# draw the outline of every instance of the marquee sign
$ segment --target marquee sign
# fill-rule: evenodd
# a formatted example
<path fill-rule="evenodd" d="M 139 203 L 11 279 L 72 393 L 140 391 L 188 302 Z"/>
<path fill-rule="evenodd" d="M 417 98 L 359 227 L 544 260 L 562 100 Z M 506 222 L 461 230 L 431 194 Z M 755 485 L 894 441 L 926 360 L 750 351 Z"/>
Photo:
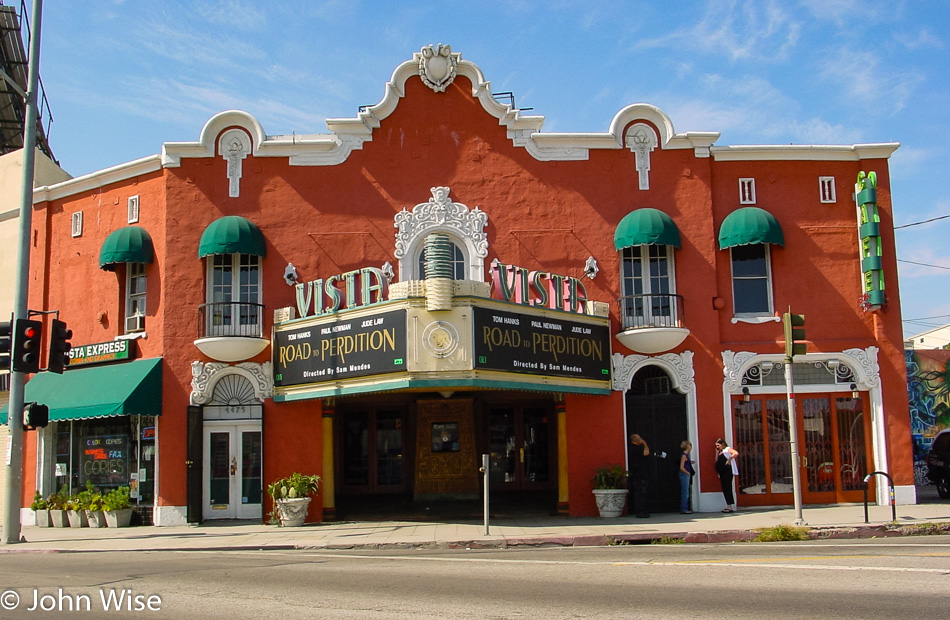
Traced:
<path fill-rule="evenodd" d="M 398 310 L 341 321 L 339 316 L 324 323 L 313 323 L 305 327 L 274 332 L 274 371 L 275 387 L 282 387 L 403 371 L 406 369 L 406 310 Z"/>
<path fill-rule="evenodd" d="M 484 308 L 474 307 L 474 368 L 545 376 L 544 375 L 603 381 L 609 380 L 610 356 L 609 326 Z"/>

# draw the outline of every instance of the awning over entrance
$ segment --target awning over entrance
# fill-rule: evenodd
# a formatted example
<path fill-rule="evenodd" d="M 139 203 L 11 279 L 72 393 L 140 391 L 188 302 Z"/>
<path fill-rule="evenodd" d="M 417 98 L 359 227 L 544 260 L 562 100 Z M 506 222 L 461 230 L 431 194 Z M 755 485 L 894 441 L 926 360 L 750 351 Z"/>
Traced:
<path fill-rule="evenodd" d="M 199 245 L 199 258 L 217 254 L 248 254 L 262 257 L 266 255 L 266 248 L 263 235 L 258 227 L 253 223 L 245 218 L 238 216 L 225 216 L 211 223 L 205 230 L 201 237 Z"/>
<path fill-rule="evenodd" d="M 140 415 L 157 416 L 161 414 L 162 405 L 161 384 L 161 357 L 145 360 L 80 369 L 68 370 L 61 375 L 49 372 L 38 374 L 26 384 L 24 402 L 37 402 L 49 406 L 49 421 L 75 420 L 126 415 Z M 0 423 L 7 424 L 7 407 L 0 411 Z"/>
<path fill-rule="evenodd" d="M 100 268 L 104 270 L 114 270 L 117 264 L 124 263 L 152 263 L 154 255 L 153 245 L 149 233 L 142 228 L 135 226 L 127 226 L 119 229 L 110 234 L 105 240 L 101 249 L 99 258 Z"/>
<path fill-rule="evenodd" d="M 720 249 L 726 249 L 737 246 L 756 244 L 775 244 L 784 247 L 784 238 L 782 229 L 775 217 L 763 209 L 755 207 L 745 207 L 734 211 L 726 217 L 721 226 L 719 236 L 719 243 Z"/>
<path fill-rule="evenodd" d="M 645 245 L 668 245 L 678 249 L 681 245 L 680 236 L 677 226 L 669 216 L 661 211 L 651 208 L 642 208 L 633 211 L 624 217 L 617 226 L 614 239 L 615 249 L 620 250 L 624 248 Z"/>

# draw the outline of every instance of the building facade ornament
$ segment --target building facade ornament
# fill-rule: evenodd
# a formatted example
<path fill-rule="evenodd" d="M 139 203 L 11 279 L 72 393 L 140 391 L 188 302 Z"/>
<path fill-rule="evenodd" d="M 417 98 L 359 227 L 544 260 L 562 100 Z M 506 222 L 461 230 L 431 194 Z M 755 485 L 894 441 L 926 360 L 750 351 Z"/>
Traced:
<path fill-rule="evenodd" d="M 225 132 L 220 137 L 218 146 L 219 154 L 227 161 L 227 175 L 229 182 L 229 197 L 240 197 L 240 180 L 243 174 L 243 161 L 251 151 L 251 142 L 248 134 L 241 130 L 233 129 Z"/>
<path fill-rule="evenodd" d="M 440 43 L 436 46 L 431 45 L 423 47 L 420 52 L 414 55 L 418 62 L 418 70 L 423 82 L 430 88 L 436 92 L 444 92 L 449 85 L 453 82 L 457 74 L 459 61 L 461 54 L 451 52 L 451 45 L 444 45 Z"/>
<path fill-rule="evenodd" d="M 395 238 L 395 257 L 399 259 L 400 279 L 405 280 L 407 274 L 415 274 L 414 263 L 424 246 L 426 235 L 435 232 L 446 232 L 454 243 L 461 243 L 467 260 L 466 279 L 484 281 L 483 261 L 489 251 L 486 230 L 488 215 L 477 207 L 471 210 L 466 205 L 450 201 L 450 187 L 431 187 L 432 197 L 425 203 L 416 204 L 410 212 L 404 209 L 394 216 L 394 226 L 397 230 Z"/>
<path fill-rule="evenodd" d="M 856 375 L 859 381 L 865 385 L 868 389 L 880 386 L 880 368 L 878 362 L 878 356 L 879 348 L 875 346 L 870 346 L 865 349 L 856 348 L 844 350 L 843 354 L 852 360 L 851 367 L 856 371 Z"/>
<path fill-rule="evenodd" d="M 683 394 L 691 393 L 695 388 L 693 361 L 693 351 L 685 351 L 680 354 L 668 353 L 657 356 L 650 356 L 635 354 L 625 356 L 619 353 L 614 353 L 612 357 L 612 389 L 616 391 L 625 391 L 629 388 L 634 374 L 645 365 L 655 365 L 661 367 L 670 374 L 674 389 Z"/>
<path fill-rule="evenodd" d="M 649 190 L 650 154 L 658 144 L 656 132 L 646 124 L 636 123 L 627 130 L 626 137 L 627 146 L 634 154 L 639 177 L 639 190 Z"/>
<path fill-rule="evenodd" d="M 819 355 L 812 354 L 796 359 L 796 363 L 822 363 L 828 360 L 837 360 L 846 364 L 853 371 L 856 382 L 865 389 L 871 389 L 880 385 L 880 370 L 878 362 L 878 347 L 872 346 L 863 349 L 848 349 L 841 352 L 831 352 Z M 742 381 L 752 361 L 757 364 L 761 362 L 784 363 L 784 356 L 772 354 L 760 354 L 748 351 L 736 352 L 729 350 L 722 352 L 723 370 L 725 376 L 724 389 L 727 393 L 738 393 L 742 388 Z"/>
<path fill-rule="evenodd" d="M 736 353 L 730 350 L 722 351 L 722 357 L 724 365 L 723 371 L 725 376 L 724 386 L 726 391 L 730 393 L 738 392 L 741 388 L 741 384 L 745 365 L 748 361 L 758 356 L 758 354 L 746 351 Z"/>
<path fill-rule="evenodd" d="M 193 361 L 191 365 L 192 371 L 192 391 L 190 397 L 192 405 L 205 405 L 213 402 L 214 390 L 215 386 L 223 377 L 234 374 L 240 375 L 249 381 L 254 391 L 254 398 L 259 402 L 273 397 L 272 362 L 268 361 L 263 363 L 245 362 L 232 366 L 226 363 Z"/>

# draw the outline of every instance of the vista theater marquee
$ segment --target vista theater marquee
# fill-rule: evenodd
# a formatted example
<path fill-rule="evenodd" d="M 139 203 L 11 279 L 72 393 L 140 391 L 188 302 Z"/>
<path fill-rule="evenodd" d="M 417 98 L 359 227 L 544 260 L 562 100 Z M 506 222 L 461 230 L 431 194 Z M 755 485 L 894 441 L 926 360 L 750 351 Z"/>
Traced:
<path fill-rule="evenodd" d="M 439 262 L 439 245 L 448 241 L 438 232 L 427 239 L 427 279 L 388 284 L 382 269 L 366 268 L 297 285 L 297 318 L 276 322 L 273 336 L 275 401 L 284 401 L 393 390 L 513 389 L 598 394 L 610 394 L 610 341 L 607 303 L 589 301 L 580 279 L 497 263 L 491 266 L 492 283 L 449 279 Z"/>

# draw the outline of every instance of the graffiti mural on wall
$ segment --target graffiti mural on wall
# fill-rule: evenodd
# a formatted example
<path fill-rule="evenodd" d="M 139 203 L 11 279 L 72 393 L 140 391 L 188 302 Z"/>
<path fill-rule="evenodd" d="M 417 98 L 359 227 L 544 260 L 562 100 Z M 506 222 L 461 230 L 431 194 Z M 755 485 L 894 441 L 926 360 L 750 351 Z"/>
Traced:
<path fill-rule="evenodd" d="M 937 349 L 933 350 L 906 350 L 905 357 L 908 383 L 911 426 L 914 450 L 915 485 L 928 485 L 925 460 L 934 437 L 940 430 L 950 427 L 950 350 Z"/>

